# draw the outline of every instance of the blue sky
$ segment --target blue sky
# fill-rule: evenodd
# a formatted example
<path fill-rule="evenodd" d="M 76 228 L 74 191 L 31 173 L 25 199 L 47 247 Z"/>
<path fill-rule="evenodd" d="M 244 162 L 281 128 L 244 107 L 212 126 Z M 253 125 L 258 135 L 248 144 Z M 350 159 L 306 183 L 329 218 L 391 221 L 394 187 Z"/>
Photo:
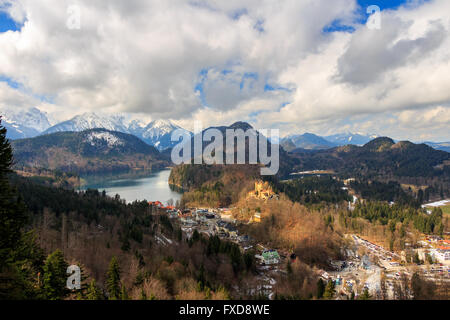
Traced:
<path fill-rule="evenodd" d="M 362 7 L 365 8 L 371 5 L 377 5 L 379 6 L 381 10 L 395 8 L 407 2 L 406 0 L 358 0 L 358 4 Z"/>
<path fill-rule="evenodd" d="M 0 11 L 0 32 L 4 32 L 9 30 L 13 30 L 14 31 L 18 29 L 18 27 L 14 21 L 14 20 L 11 19 L 7 13 Z"/>
<path fill-rule="evenodd" d="M 369 16 L 367 12 L 367 8 L 372 5 L 377 5 L 381 11 L 386 10 L 394 10 L 400 6 L 408 2 L 408 0 L 357 0 L 359 7 L 358 12 L 361 18 L 357 21 L 353 21 L 356 23 L 360 23 L 361 24 L 366 22 Z M 354 27 L 343 24 L 340 20 L 335 20 L 329 25 L 324 27 L 323 30 L 325 32 L 333 32 L 337 31 L 350 32 L 350 33 L 355 31 Z M 424 2 L 430 0 L 420 0 Z"/>

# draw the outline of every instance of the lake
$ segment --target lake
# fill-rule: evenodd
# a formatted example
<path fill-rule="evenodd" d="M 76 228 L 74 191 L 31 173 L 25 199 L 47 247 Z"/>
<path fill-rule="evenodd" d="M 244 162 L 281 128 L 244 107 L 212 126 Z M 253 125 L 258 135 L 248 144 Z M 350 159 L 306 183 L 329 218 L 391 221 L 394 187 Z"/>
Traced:
<path fill-rule="evenodd" d="M 104 189 L 107 195 L 114 197 L 117 194 L 128 202 L 132 202 L 136 200 L 160 201 L 166 205 L 169 199 L 173 199 L 175 204 L 176 201 L 181 199 L 181 193 L 174 190 L 169 185 L 168 180 L 171 170 L 169 169 L 153 172 L 137 172 L 113 175 L 115 174 L 88 176 L 82 177 L 87 183 L 80 189 L 84 190 L 89 189 L 98 189 L 101 193 Z"/>

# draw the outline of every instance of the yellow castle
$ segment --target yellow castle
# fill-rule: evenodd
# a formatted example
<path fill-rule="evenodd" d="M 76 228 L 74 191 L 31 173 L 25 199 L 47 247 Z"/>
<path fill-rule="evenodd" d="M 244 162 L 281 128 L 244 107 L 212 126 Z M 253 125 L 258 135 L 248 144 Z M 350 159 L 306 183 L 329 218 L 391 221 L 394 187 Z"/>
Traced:
<path fill-rule="evenodd" d="M 272 189 L 268 182 L 258 181 L 255 182 L 255 187 L 253 191 L 249 192 L 248 197 L 253 197 L 259 199 L 266 200 L 272 198 L 275 194 Z"/>

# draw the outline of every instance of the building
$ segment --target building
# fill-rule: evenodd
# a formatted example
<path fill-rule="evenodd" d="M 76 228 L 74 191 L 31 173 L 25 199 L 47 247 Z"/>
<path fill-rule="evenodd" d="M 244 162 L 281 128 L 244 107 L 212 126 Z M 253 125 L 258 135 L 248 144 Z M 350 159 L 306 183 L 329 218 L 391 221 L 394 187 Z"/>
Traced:
<path fill-rule="evenodd" d="M 215 226 L 215 228 L 216 232 L 220 234 L 224 234 L 232 238 L 234 238 L 238 236 L 238 232 L 236 227 L 233 225 L 227 222 L 223 221 L 218 221 Z"/>
<path fill-rule="evenodd" d="M 180 221 L 183 226 L 190 226 L 190 227 L 198 225 L 196 221 L 191 219 L 192 218 L 181 218 Z"/>
<path fill-rule="evenodd" d="M 259 222 L 257 223 L 261 222 L 261 214 L 260 212 L 256 212 L 253 217 L 253 222 Z"/>
<path fill-rule="evenodd" d="M 167 210 L 168 217 L 172 219 L 174 219 L 178 218 L 178 211 L 174 210 L 169 210 L 168 212 Z"/>
<path fill-rule="evenodd" d="M 215 214 L 211 213 L 207 213 L 205 216 L 206 219 L 215 219 L 216 218 Z"/>
<path fill-rule="evenodd" d="M 265 250 L 262 254 L 263 259 L 263 263 L 267 265 L 274 264 L 278 264 L 280 261 L 280 257 L 277 251 L 275 250 Z"/>
<path fill-rule="evenodd" d="M 226 213 L 222 212 L 220 214 L 221 221 L 222 220 L 230 222 L 234 222 L 234 220 L 232 214 L 229 212 Z"/>
<path fill-rule="evenodd" d="M 441 263 L 448 264 L 450 264 L 450 247 L 449 247 L 440 246 L 435 249 L 431 251 L 431 254 L 435 260 Z"/>
<path fill-rule="evenodd" d="M 248 193 L 248 197 L 251 197 L 264 200 L 274 199 L 274 197 L 275 193 L 274 193 L 272 188 L 269 184 L 268 182 L 258 181 L 256 183 L 255 181 L 255 186 L 254 190 Z"/>

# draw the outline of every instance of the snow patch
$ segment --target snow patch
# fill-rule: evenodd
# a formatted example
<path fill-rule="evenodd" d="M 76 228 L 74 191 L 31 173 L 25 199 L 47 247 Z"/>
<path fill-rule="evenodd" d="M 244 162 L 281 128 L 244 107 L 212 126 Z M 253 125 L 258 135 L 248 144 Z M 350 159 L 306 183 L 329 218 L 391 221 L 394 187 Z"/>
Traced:
<path fill-rule="evenodd" d="M 92 132 L 86 137 L 86 141 L 91 144 L 89 145 L 96 146 L 101 141 L 106 141 L 107 145 L 112 148 L 113 147 L 122 146 L 125 144 L 124 141 L 119 138 L 113 134 L 108 132 Z"/>

